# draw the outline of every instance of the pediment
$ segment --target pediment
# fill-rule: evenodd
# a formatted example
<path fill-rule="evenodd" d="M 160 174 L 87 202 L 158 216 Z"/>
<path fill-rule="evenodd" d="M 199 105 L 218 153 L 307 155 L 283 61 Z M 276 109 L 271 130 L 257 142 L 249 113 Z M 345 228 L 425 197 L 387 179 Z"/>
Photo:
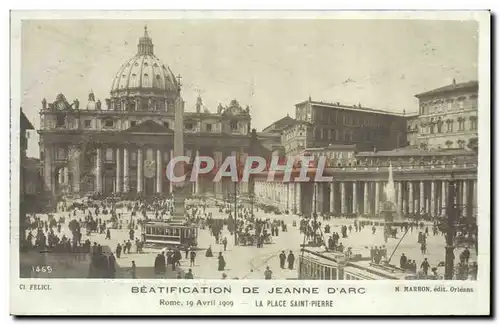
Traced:
<path fill-rule="evenodd" d="M 174 131 L 170 129 L 151 120 L 148 120 L 141 123 L 131 127 L 123 131 L 123 132 L 132 133 L 147 133 L 156 134 L 161 133 L 165 134 L 166 133 L 170 134 Z"/>

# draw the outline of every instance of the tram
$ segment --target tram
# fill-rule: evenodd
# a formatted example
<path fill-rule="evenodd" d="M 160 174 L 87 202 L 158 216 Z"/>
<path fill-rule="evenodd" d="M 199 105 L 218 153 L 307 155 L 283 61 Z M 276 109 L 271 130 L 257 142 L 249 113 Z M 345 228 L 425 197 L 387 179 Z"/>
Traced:
<path fill-rule="evenodd" d="M 321 252 L 312 248 L 303 248 L 299 256 L 299 279 L 310 280 L 397 280 L 409 277 L 405 272 L 399 269 L 372 265 L 371 261 L 359 260 L 355 262 L 347 260 L 344 254 L 332 252 Z"/>
<path fill-rule="evenodd" d="M 197 226 L 189 225 L 179 225 L 166 222 L 151 221 L 143 224 L 142 227 L 142 241 L 148 246 L 171 247 L 180 247 L 185 248 L 197 246 L 197 242 L 198 230 Z"/>

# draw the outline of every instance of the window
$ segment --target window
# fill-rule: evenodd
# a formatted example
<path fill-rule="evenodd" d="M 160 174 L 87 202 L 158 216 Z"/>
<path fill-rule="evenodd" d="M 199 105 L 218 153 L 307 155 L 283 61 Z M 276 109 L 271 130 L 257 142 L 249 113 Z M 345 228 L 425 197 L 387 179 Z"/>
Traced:
<path fill-rule="evenodd" d="M 464 100 L 462 99 L 460 100 L 459 101 L 459 107 L 462 111 L 464 108 Z"/>
<path fill-rule="evenodd" d="M 477 130 L 477 117 L 473 116 L 471 116 L 470 119 L 470 129 L 473 130 Z"/>
<path fill-rule="evenodd" d="M 105 127 L 113 127 L 114 125 L 114 121 L 112 120 L 105 120 Z"/>
<path fill-rule="evenodd" d="M 453 132 L 453 122 L 452 120 L 448 120 L 447 123 L 447 132 Z"/>
<path fill-rule="evenodd" d="M 236 130 L 238 129 L 238 125 L 237 121 L 231 121 L 230 123 L 230 127 L 232 131 Z"/>
<path fill-rule="evenodd" d="M 65 148 L 58 148 L 56 155 L 56 159 L 61 160 L 66 158 L 66 155 Z"/>
<path fill-rule="evenodd" d="M 91 126 L 91 120 L 84 120 L 84 127 L 86 128 L 90 128 Z"/>
<path fill-rule="evenodd" d="M 167 128 L 169 128 L 169 122 L 163 122 L 163 126 Z"/>
<path fill-rule="evenodd" d="M 194 126 L 193 123 L 186 123 L 185 125 L 185 129 L 188 130 L 193 130 Z"/>
<path fill-rule="evenodd" d="M 438 120 L 437 125 L 437 133 L 441 133 L 442 131 L 442 125 L 444 123 L 440 120 Z"/>
<path fill-rule="evenodd" d="M 130 124 L 132 128 L 134 126 L 137 125 L 137 121 L 131 121 Z"/>
<path fill-rule="evenodd" d="M 447 103 L 447 109 L 448 111 L 452 111 L 453 109 L 453 100 L 449 100 Z"/>
<path fill-rule="evenodd" d="M 429 125 L 429 133 L 432 134 L 434 133 L 434 122 L 431 122 Z"/>
<path fill-rule="evenodd" d="M 65 118 L 64 114 L 58 114 L 56 120 L 56 127 L 64 127 L 65 125 Z"/>
<path fill-rule="evenodd" d="M 459 127 L 458 125 L 458 131 L 464 131 L 465 127 L 464 119 L 462 119 L 458 120 Z"/>
<path fill-rule="evenodd" d="M 206 131 L 208 132 L 212 132 L 212 124 L 206 124 Z"/>
<path fill-rule="evenodd" d="M 465 141 L 463 140 L 459 140 L 458 142 L 459 148 L 464 149 L 465 147 Z"/>
<path fill-rule="evenodd" d="M 106 148 L 105 156 L 105 160 L 108 161 L 112 161 L 113 159 L 113 149 L 111 148 Z"/>
<path fill-rule="evenodd" d="M 134 163 L 137 159 L 137 151 L 136 153 L 135 151 L 131 153 L 131 159 Z"/>

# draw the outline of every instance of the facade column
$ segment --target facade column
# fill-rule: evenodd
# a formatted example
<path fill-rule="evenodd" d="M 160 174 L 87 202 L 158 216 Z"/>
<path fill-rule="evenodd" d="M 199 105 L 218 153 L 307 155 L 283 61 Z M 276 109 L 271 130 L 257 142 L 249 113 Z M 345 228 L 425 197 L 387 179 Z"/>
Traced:
<path fill-rule="evenodd" d="M 448 186 L 448 182 L 444 180 L 441 183 L 441 213 L 438 215 L 444 215 L 446 214 L 446 210 L 448 197 L 448 192 L 447 190 Z"/>
<path fill-rule="evenodd" d="M 64 182 L 64 188 L 66 192 L 68 190 L 69 180 L 69 170 L 68 166 L 66 166 L 63 168 L 64 174 L 64 179 L 63 184 Z"/>
<path fill-rule="evenodd" d="M 330 188 L 330 213 L 336 213 L 335 208 L 335 185 L 332 180 L 332 183 L 329 184 Z"/>
<path fill-rule="evenodd" d="M 122 166 L 122 159 L 121 152 L 120 148 L 117 148 L 116 151 L 116 186 L 115 191 L 116 193 L 120 193 L 122 190 L 122 170 L 121 172 Z"/>
<path fill-rule="evenodd" d="M 357 193 L 357 183 L 355 180 L 352 184 L 353 188 L 352 195 L 353 195 L 353 199 L 352 204 L 353 204 L 352 211 L 354 214 L 358 214 L 358 210 Z"/>
<path fill-rule="evenodd" d="M 158 148 L 156 151 L 156 192 L 158 193 L 162 193 L 163 191 L 163 174 L 162 151 Z"/>
<path fill-rule="evenodd" d="M 463 184 L 462 193 L 462 206 L 463 216 L 468 216 L 467 212 L 468 210 L 468 199 L 469 187 L 468 180 L 465 180 L 461 183 Z"/>
<path fill-rule="evenodd" d="M 220 151 L 215 151 L 214 154 L 215 165 L 214 169 L 215 168 L 217 172 L 220 167 L 222 163 L 222 152 Z M 215 187 L 214 185 L 215 196 L 221 195 L 223 194 L 222 189 L 222 179 L 219 181 L 214 183 Z M 267 196 L 267 192 L 266 195 L 266 200 L 268 199 Z"/>
<path fill-rule="evenodd" d="M 397 182 L 397 206 L 398 214 L 401 215 L 402 215 L 403 201 L 403 185 L 401 181 L 399 182 Z"/>
<path fill-rule="evenodd" d="M 138 148 L 137 157 L 137 192 L 139 193 L 143 192 L 143 166 L 143 150 L 142 148 Z"/>
<path fill-rule="evenodd" d="M 172 148 L 170 151 L 169 160 L 170 158 L 169 162 L 174 159 L 174 155 L 173 150 Z M 171 180 L 169 180 L 170 188 L 170 192 L 172 195 L 174 187 L 174 186 Z M 171 172 L 173 173 L 173 169 Z"/>
<path fill-rule="evenodd" d="M 343 214 L 347 213 L 346 199 L 346 195 L 345 182 L 340 182 L 341 190 L 341 214 Z"/>
<path fill-rule="evenodd" d="M 97 148 L 96 151 L 96 192 L 102 194 L 102 148 Z"/>
<path fill-rule="evenodd" d="M 195 187 L 194 192 L 197 196 L 199 194 L 200 190 L 200 179 L 199 174 L 195 182 Z M 194 157 L 199 157 L 199 150 L 196 150 L 196 156 Z M 194 160 L 193 163 L 194 165 Z"/>
<path fill-rule="evenodd" d="M 426 204 L 424 186 L 424 181 L 420 181 L 419 192 L 420 190 L 419 206 L 420 204 L 419 208 L 420 208 L 418 212 L 419 214 L 427 212 L 426 211 Z"/>
<path fill-rule="evenodd" d="M 436 214 L 436 181 L 431 181 L 431 185 L 430 202 L 430 210 L 429 212 L 431 216 L 435 216 Z"/>
<path fill-rule="evenodd" d="M 374 214 L 377 215 L 379 214 L 380 210 L 380 182 L 376 181 L 378 182 L 375 182 L 375 209 Z"/>
<path fill-rule="evenodd" d="M 45 145 L 44 148 L 44 186 L 45 190 L 50 191 L 54 188 L 52 186 L 53 182 L 53 170 L 52 165 L 53 151 L 51 146 Z"/>
<path fill-rule="evenodd" d="M 73 193 L 79 193 L 80 191 L 80 169 L 81 151 L 79 147 L 74 145 L 71 149 L 71 156 L 70 154 L 71 159 L 70 166 L 72 166 L 72 189 Z"/>
<path fill-rule="evenodd" d="M 363 195 L 363 213 L 367 215 L 371 214 L 370 213 L 369 208 L 370 208 L 369 203 L 369 182 L 364 182 Z"/>
<path fill-rule="evenodd" d="M 129 177 L 129 158 L 128 149 L 129 148 L 125 147 L 123 149 L 123 191 L 127 194 L 130 190 Z"/>

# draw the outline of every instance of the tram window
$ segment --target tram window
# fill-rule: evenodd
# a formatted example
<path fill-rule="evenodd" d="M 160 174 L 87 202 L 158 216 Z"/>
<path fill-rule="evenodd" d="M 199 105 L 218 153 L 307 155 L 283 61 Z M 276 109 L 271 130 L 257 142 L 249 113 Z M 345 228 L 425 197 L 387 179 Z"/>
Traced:
<path fill-rule="evenodd" d="M 180 230 L 181 229 L 176 228 L 178 229 L 173 230 L 175 231 L 174 234 L 175 236 L 179 236 Z"/>
<path fill-rule="evenodd" d="M 326 280 L 330 280 L 331 278 L 331 269 L 330 267 L 326 267 L 325 272 L 325 278 Z"/>

